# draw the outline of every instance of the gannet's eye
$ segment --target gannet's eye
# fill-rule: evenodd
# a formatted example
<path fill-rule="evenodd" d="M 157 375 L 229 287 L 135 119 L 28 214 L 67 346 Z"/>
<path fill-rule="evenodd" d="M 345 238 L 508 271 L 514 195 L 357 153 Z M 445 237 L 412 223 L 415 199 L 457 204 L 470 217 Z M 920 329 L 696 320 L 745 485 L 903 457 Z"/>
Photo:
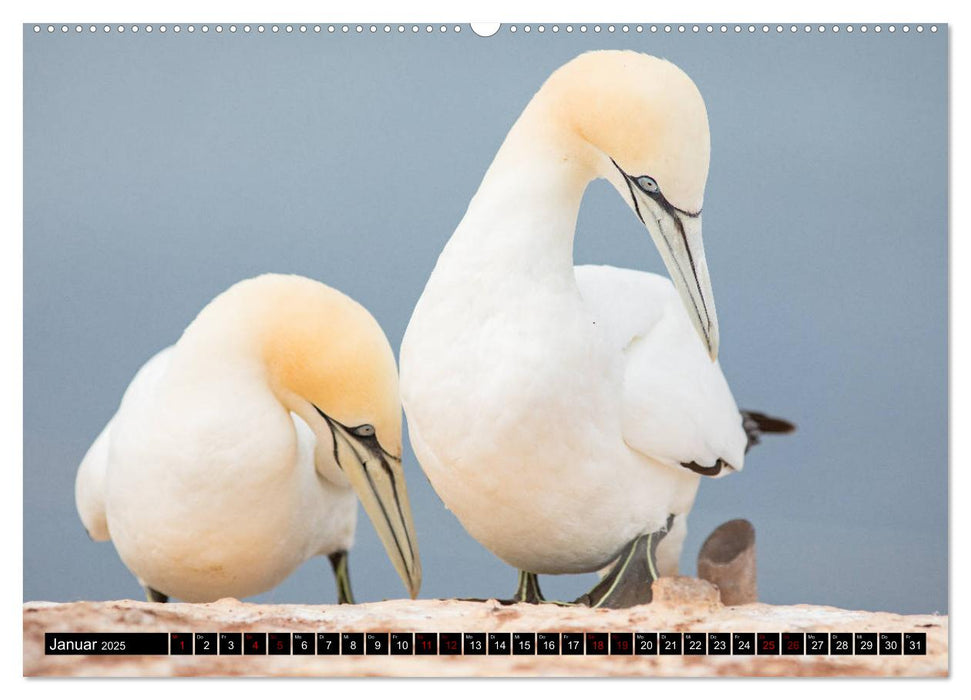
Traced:
<path fill-rule="evenodd" d="M 634 179 L 639 188 L 643 190 L 645 193 L 652 194 L 660 192 L 657 182 L 652 177 L 644 175 Z"/>
<path fill-rule="evenodd" d="M 351 429 L 351 432 L 355 435 L 361 437 L 371 437 L 375 435 L 375 430 L 373 426 L 369 424 L 364 424 Z"/>

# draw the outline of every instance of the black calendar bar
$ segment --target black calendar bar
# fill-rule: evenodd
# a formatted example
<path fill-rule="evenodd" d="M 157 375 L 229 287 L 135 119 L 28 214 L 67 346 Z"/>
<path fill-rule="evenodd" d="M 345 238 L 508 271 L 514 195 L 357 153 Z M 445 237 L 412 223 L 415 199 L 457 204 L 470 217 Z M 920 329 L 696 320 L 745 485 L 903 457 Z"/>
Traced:
<path fill-rule="evenodd" d="M 169 635 L 164 633 L 45 633 L 45 655 L 169 655 Z"/>
<path fill-rule="evenodd" d="M 530 655 L 555 656 L 732 655 L 741 656 L 798 655 L 870 655 L 895 656 L 927 654 L 927 633 L 875 632 L 574 632 L 441 632 L 368 632 L 287 633 L 269 632 L 74 633 L 45 633 L 45 654 L 52 655 L 366 655 L 476 655 L 499 656 Z"/>

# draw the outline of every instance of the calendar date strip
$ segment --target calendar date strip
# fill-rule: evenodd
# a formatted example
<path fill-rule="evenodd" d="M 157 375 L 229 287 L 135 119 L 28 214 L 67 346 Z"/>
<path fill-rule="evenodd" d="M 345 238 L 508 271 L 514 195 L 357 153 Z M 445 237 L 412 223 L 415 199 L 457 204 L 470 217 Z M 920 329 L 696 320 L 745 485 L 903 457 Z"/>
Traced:
<path fill-rule="evenodd" d="M 541 656 L 658 655 L 755 656 L 793 655 L 871 655 L 894 656 L 927 654 L 926 633 L 904 632 L 784 632 L 780 633 L 712 632 L 418 632 L 357 633 L 353 632 L 212 632 L 102 633 L 48 632 L 44 639 L 46 655 L 209 655 L 232 656 L 268 655 L 415 656 L 441 655 L 498 656 L 537 655 Z"/>

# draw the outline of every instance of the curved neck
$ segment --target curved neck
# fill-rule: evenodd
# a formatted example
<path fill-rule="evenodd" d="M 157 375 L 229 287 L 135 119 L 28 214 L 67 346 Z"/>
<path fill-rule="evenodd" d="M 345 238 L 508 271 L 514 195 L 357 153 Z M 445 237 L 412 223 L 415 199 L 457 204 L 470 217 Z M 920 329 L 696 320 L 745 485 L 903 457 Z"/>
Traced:
<path fill-rule="evenodd" d="M 168 373 L 167 390 L 179 394 L 196 394 L 212 396 L 217 400 L 228 400 L 236 394 L 257 392 L 270 396 L 292 410 L 282 398 L 265 360 L 266 338 L 274 318 L 272 298 L 260 294 L 257 288 L 232 288 L 208 304 L 185 330 L 174 349 Z"/>
<path fill-rule="evenodd" d="M 531 104 L 512 128 L 497 154 L 446 249 L 447 254 L 452 260 L 463 259 L 478 266 L 495 265 L 505 274 L 525 273 L 534 276 L 573 276 L 573 243 L 579 207 L 586 187 L 596 176 L 592 148 L 578 137 L 548 118 L 541 106 Z"/>

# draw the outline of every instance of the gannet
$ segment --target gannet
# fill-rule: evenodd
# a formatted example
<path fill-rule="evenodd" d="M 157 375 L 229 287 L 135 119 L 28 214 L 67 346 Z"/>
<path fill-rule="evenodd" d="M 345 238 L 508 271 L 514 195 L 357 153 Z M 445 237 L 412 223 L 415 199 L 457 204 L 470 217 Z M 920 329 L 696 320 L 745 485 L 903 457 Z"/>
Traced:
<path fill-rule="evenodd" d="M 207 304 L 174 345 L 159 352 L 140 369 L 125 392 L 119 408 L 84 457 L 76 478 L 76 504 L 83 524 L 94 540 L 111 540 L 122 560 L 145 588 L 150 601 L 166 601 L 170 595 L 191 603 L 251 596 L 275 587 L 311 556 L 328 555 L 335 572 L 339 602 L 353 602 L 346 558 L 354 536 L 358 497 L 412 598 L 422 583 L 420 561 L 401 460 L 401 410 L 394 354 L 378 323 L 364 307 L 335 289 L 303 277 L 271 274 L 239 282 Z"/>
<path fill-rule="evenodd" d="M 415 308 L 400 349 L 402 396 L 412 447 L 437 494 L 474 538 L 521 573 L 516 599 L 540 600 L 536 575 L 592 572 L 617 562 L 605 578 L 581 602 L 616 607 L 650 600 L 650 582 L 660 574 L 674 574 L 700 476 L 717 477 L 743 468 L 745 451 L 761 432 L 789 431 L 790 423 L 738 409 L 718 363 L 719 326 L 701 237 L 702 203 L 709 162 L 709 132 L 705 103 L 691 79 L 671 62 L 631 51 L 600 51 L 580 55 L 552 74 L 513 125 L 436 265 Z M 610 267 L 573 266 L 573 244 L 578 211 L 586 186 L 597 177 L 609 181 L 650 233 L 672 278 Z"/>

